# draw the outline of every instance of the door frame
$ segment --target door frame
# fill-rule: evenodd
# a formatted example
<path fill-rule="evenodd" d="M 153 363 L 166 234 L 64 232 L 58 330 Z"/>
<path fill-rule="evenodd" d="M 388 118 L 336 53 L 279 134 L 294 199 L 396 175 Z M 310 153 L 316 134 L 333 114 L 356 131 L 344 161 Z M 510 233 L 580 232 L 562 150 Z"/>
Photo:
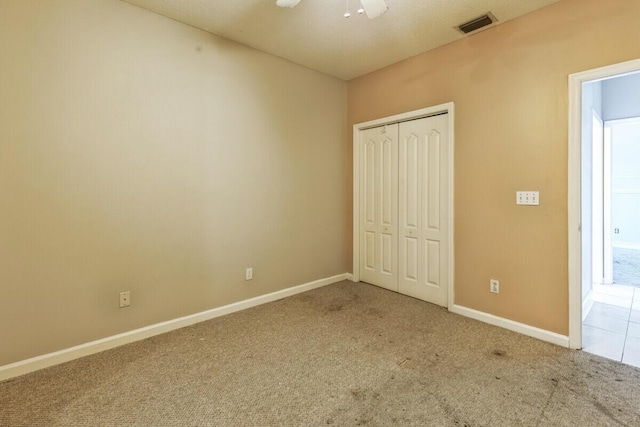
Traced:
<path fill-rule="evenodd" d="M 454 208 L 454 103 L 450 102 L 434 106 L 360 123 L 353 125 L 353 271 L 353 282 L 360 282 L 360 167 L 359 144 L 361 131 L 369 128 L 418 119 L 441 114 L 448 114 L 449 146 L 449 156 L 448 173 L 449 183 L 447 191 L 448 201 L 448 216 L 449 226 L 448 241 L 449 245 L 448 262 L 448 267 L 449 280 L 447 294 L 447 308 L 451 310 L 454 300 Z"/>
<path fill-rule="evenodd" d="M 591 263 L 591 259 L 583 260 L 581 255 L 582 247 L 581 217 L 582 205 L 581 191 L 582 189 L 581 170 L 582 144 L 582 116 L 582 84 L 586 83 L 625 75 L 640 71 L 640 60 L 634 60 L 572 74 L 568 76 L 569 101 L 568 134 L 568 198 L 567 202 L 568 214 L 568 282 L 569 304 L 569 347 L 573 349 L 582 349 L 582 273 L 583 263 Z M 583 226 L 591 226 L 589 223 Z"/>
<path fill-rule="evenodd" d="M 605 145 L 604 122 L 598 113 L 592 109 L 592 159 L 591 163 L 592 173 L 592 208 L 592 222 L 591 226 L 592 232 L 591 271 L 593 284 L 601 284 L 605 283 L 605 279 L 606 263 L 604 254 L 606 253 L 605 226 L 607 216 L 606 203 L 606 178 L 605 167 L 606 163 L 605 152 Z M 590 297 L 589 299 L 590 303 L 583 307 L 582 318 L 585 318 L 593 303 Z M 598 127 L 602 130 L 600 135 L 596 135 L 596 122 Z"/>

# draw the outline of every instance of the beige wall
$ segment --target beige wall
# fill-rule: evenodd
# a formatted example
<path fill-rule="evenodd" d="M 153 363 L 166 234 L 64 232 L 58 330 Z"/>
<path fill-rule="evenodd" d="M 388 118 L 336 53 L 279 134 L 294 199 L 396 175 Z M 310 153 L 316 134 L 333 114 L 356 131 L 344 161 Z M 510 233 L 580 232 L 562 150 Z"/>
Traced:
<path fill-rule="evenodd" d="M 344 240 L 350 219 L 346 206 L 346 83 L 115 0 L 0 1 L 0 315 L 0 366 L 82 343 L 348 271 Z M 118 310 L 118 293 L 130 289 L 133 306 Z M 244 269 L 254 267 L 255 280 L 244 282 Z"/>
<path fill-rule="evenodd" d="M 455 303 L 558 333 L 568 334 L 567 183 L 568 74 L 640 57 L 640 25 L 640 3 L 636 0 L 565 0 L 521 18 L 348 82 L 348 125 L 451 101 L 455 102 Z M 540 207 L 515 206 L 515 190 L 540 190 Z M 501 294 L 489 294 L 489 278 L 501 280 Z M 346 153 L 351 158 L 351 147 L 348 143 Z"/>

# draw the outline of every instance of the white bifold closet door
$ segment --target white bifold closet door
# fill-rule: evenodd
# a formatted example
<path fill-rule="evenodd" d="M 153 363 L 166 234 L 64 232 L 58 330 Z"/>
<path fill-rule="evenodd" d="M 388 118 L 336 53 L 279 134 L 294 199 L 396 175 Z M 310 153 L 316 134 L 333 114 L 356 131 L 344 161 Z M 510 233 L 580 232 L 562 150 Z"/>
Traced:
<path fill-rule="evenodd" d="M 398 291 L 398 220 L 398 124 L 391 125 L 364 130 L 361 134 L 361 158 L 362 164 L 360 181 L 361 195 L 360 241 L 361 245 L 360 276 L 362 281 Z"/>
<path fill-rule="evenodd" d="M 366 130 L 361 133 L 360 222 L 361 226 L 360 243 L 360 276 L 363 281 L 443 306 L 447 306 L 448 294 L 448 205 L 448 175 L 449 153 L 448 116 L 444 114 Z"/>

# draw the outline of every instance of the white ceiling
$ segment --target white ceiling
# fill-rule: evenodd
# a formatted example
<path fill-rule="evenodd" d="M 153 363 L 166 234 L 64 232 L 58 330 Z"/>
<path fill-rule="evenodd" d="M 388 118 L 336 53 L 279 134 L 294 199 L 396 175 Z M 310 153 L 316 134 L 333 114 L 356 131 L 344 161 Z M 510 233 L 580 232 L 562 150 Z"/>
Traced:
<path fill-rule="evenodd" d="M 349 0 L 352 16 L 348 19 L 343 17 L 346 5 L 346 0 L 303 0 L 293 9 L 276 7 L 276 0 L 122 0 L 226 38 L 342 79 L 349 80 L 464 37 L 454 27 L 489 12 L 493 13 L 500 24 L 560 0 L 386 0 L 390 10 L 376 19 L 370 20 L 364 15 L 356 15 L 358 0 Z"/>

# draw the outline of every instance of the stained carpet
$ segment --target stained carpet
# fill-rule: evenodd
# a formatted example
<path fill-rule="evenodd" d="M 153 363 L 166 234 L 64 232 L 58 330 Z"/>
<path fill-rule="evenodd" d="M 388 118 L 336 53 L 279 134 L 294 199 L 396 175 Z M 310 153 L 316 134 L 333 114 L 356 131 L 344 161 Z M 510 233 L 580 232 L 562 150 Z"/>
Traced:
<path fill-rule="evenodd" d="M 343 282 L 63 364 L 0 383 L 0 426 L 394 426 L 575 426 L 640 425 L 640 370 L 593 355 L 556 346 L 447 312 L 442 308 L 369 285 Z"/>

